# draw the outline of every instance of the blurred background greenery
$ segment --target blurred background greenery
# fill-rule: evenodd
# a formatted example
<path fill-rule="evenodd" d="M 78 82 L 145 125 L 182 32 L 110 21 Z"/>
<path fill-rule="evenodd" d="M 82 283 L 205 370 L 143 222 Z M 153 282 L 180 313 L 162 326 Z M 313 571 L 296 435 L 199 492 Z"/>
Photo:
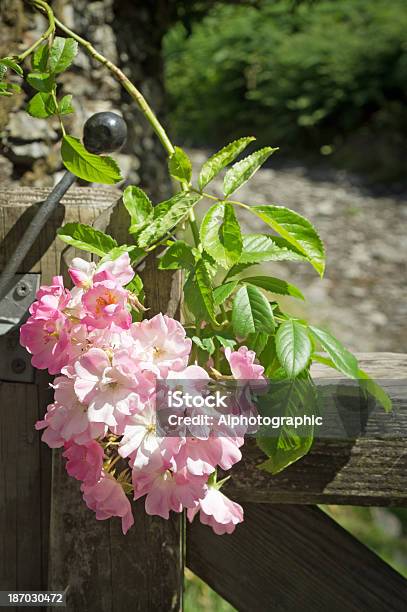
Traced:
<path fill-rule="evenodd" d="M 202 19 L 191 24 L 179 23 L 166 35 L 164 44 L 166 84 L 170 97 L 172 130 L 178 139 L 189 145 L 214 145 L 248 133 L 256 135 L 261 144 L 284 145 L 282 155 L 312 158 L 330 156 L 335 164 L 366 173 L 375 181 L 397 181 L 405 172 L 405 151 L 407 132 L 406 90 L 407 74 L 407 13 L 405 0 L 325 0 L 297 3 L 292 0 L 262 0 L 256 6 L 216 4 Z"/>

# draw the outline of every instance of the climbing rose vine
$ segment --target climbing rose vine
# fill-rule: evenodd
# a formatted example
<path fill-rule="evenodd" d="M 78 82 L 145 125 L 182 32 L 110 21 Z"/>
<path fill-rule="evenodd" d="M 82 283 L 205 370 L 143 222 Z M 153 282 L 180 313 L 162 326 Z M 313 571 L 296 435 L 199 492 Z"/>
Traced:
<path fill-rule="evenodd" d="M 192 164 L 186 152 L 174 145 L 143 96 L 121 70 L 59 20 L 45 0 L 27 0 L 49 20 L 45 33 L 24 52 L 0 59 L 0 96 L 11 96 L 21 89 L 17 81 L 23 77 L 31 94 L 26 111 L 35 118 L 55 117 L 60 121 L 62 162 L 68 170 L 85 181 L 114 185 L 123 179 L 113 158 L 94 152 L 109 153 L 121 138 L 116 122 L 104 124 L 104 113 L 92 118 L 101 138 L 90 138 L 85 128 L 84 142 L 66 131 L 63 118 L 74 111 L 72 94 L 61 95 L 57 77 L 75 61 L 78 45 L 109 70 L 136 103 L 158 137 L 168 156 L 168 168 L 176 194 L 154 205 L 140 186 L 127 186 L 121 203 L 128 220 L 128 244 L 119 244 L 114 237 L 80 223 L 67 223 L 57 233 L 66 244 L 91 254 L 94 261 L 75 258 L 69 270 L 72 289 L 65 287 L 61 277 L 55 277 L 51 286 L 41 286 L 27 322 L 21 327 L 21 342 L 32 355 L 33 365 L 54 375 L 54 401 L 36 427 L 43 431 L 42 438 L 51 448 L 62 447 L 68 474 L 79 481 L 84 501 L 100 521 L 116 515 L 122 519 L 123 533 L 133 525 L 133 516 L 129 496 L 145 499 L 146 512 L 168 518 L 170 511 L 181 512 L 184 508 L 190 521 L 199 513 L 200 520 L 219 534 L 230 533 L 243 519 L 243 508 L 226 497 L 220 490 L 227 477 L 218 481 L 217 470 L 227 471 L 240 460 L 243 437 L 232 432 L 228 435 L 162 436 L 157 429 L 157 387 L 160 381 L 192 380 L 204 382 L 211 378 L 252 381 L 255 386 L 265 379 L 288 382 L 287 393 L 269 408 L 281 415 L 305 414 L 316 406 L 310 369 L 313 362 L 318 361 L 348 377 L 363 381 L 363 391 L 371 394 L 389 411 L 392 405 L 386 393 L 360 369 L 356 358 L 331 333 L 283 311 L 280 296 L 303 300 L 302 290 L 282 279 L 249 271 L 254 265 L 287 260 L 311 265 L 322 278 L 326 264 L 323 242 L 311 222 L 293 210 L 273 204 L 254 205 L 236 200 L 234 195 L 278 149 L 267 147 L 244 153 L 256 141 L 252 136 L 238 139 L 214 154 L 201 166 L 193 182 Z M 143 262 L 159 246 L 158 270 L 184 272 L 183 324 L 163 314 L 148 319 L 142 280 L 136 272 Z M 258 436 L 257 441 L 266 458 L 259 467 L 274 475 L 305 455 L 312 446 L 314 433 L 311 427 L 301 436 L 287 423 L 276 437 Z M 243 233 L 239 220 L 239 211 L 265 223 L 265 233 Z M 210 188 L 212 180 L 224 173 L 222 194 Z M 199 224 L 195 217 L 195 207 L 200 202 L 204 216 Z M 55 36 L 57 27 L 65 36 Z M 32 63 L 24 73 L 28 57 Z"/>

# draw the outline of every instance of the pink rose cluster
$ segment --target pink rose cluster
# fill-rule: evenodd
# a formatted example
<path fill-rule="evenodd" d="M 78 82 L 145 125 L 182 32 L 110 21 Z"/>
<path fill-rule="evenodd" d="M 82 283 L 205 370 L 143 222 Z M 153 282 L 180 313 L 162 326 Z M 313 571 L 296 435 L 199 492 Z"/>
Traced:
<path fill-rule="evenodd" d="M 131 310 L 136 298 L 125 287 L 135 277 L 126 252 L 118 258 L 98 265 L 77 258 L 73 260 L 69 273 L 74 285 L 72 291 L 65 288 L 61 277 L 54 277 L 52 285 L 40 287 L 36 300 L 30 308 L 30 317 L 21 329 L 21 342 L 32 355 L 32 365 L 58 375 L 53 381 L 54 402 L 48 406 L 44 419 L 36 423 L 36 429 L 43 430 L 42 439 L 52 448 L 62 447 L 68 474 L 81 482 L 81 489 L 86 505 L 95 512 L 99 521 L 115 516 L 121 517 L 123 534 L 133 525 L 134 520 L 128 495 L 132 493 L 135 500 L 145 496 L 145 509 L 148 514 L 169 518 L 169 511 L 180 512 L 186 508 L 189 521 L 199 512 L 201 522 L 210 525 L 217 534 L 231 533 L 243 519 L 243 509 L 220 492 L 220 483 L 216 483 L 216 469 L 228 470 L 241 459 L 240 447 L 244 438 L 206 436 L 202 438 L 184 437 L 159 437 L 156 428 L 156 380 L 170 378 L 191 379 L 208 378 L 207 372 L 197 365 L 188 365 L 191 349 L 191 341 L 178 321 L 161 314 L 139 322 L 132 322 Z M 235 378 L 262 378 L 262 368 L 254 363 L 254 353 L 242 347 L 237 351 L 225 351 Z"/>

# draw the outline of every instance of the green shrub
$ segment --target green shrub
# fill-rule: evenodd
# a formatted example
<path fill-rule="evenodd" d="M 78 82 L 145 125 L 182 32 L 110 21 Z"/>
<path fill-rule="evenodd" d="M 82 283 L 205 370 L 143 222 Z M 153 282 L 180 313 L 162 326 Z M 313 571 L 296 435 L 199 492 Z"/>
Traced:
<path fill-rule="evenodd" d="M 367 130 L 377 142 L 390 140 L 390 149 L 395 150 L 402 145 L 407 131 L 405 84 L 407 80 L 407 13 L 405 0 L 324 0 L 310 5 L 305 3 L 293 12 L 290 0 L 263 2 L 261 9 L 244 6 L 221 6 L 211 11 L 201 23 L 195 25 L 190 37 L 180 24 L 168 34 L 164 44 L 167 86 L 170 96 L 172 125 L 176 135 L 191 144 L 213 144 L 248 133 L 253 133 L 263 141 L 281 145 L 283 150 L 305 148 L 326 153 L 353 141 L 365 143 Z"/>

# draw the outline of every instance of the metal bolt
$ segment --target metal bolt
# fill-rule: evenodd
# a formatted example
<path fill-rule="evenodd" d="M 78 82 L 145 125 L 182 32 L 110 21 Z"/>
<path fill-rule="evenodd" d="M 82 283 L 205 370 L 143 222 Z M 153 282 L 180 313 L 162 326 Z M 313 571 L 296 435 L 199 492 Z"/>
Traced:
<path fill-rule="evenodd" d="M 16 292 L 19 297 L 24 297 L 28 295 L 30 291 L 30 285 L 24 281 L 22 281 L 17 284 L 16 288 Z"/>
<path fill-rule="evenodd" d="M 17 358 L 12 361 L 11 366 L 12 370 L 14 373 L 19 374 L 23 373 L 26 369 L 26 363 L 24 359 L 21 358 Z"/>

